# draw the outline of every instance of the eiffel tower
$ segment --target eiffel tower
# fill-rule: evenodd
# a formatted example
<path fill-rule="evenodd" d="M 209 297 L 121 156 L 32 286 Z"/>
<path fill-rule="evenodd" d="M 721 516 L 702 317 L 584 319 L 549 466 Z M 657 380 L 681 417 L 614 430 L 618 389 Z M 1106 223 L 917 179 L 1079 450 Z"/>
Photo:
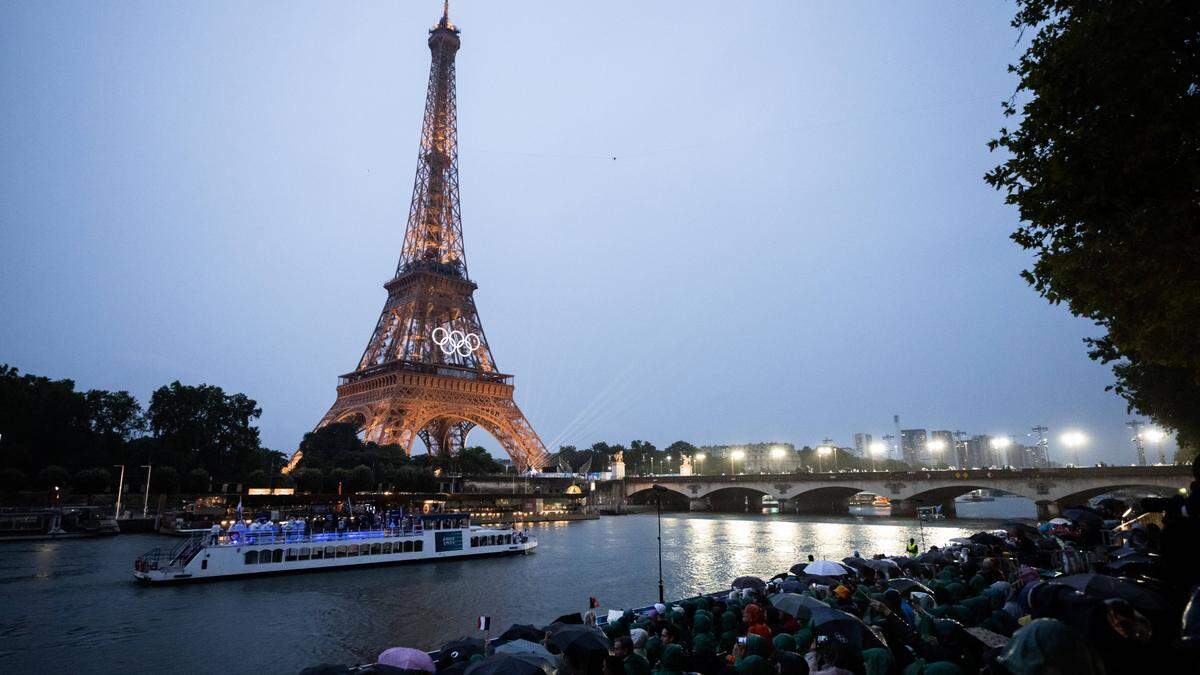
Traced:
<path fill-rule="evenodd" d="M 441 19 L 429 32 L 428 44 L 432 57 L 416 175 L 402 252 L 393 278 L 383 285 L 389 295 L 356 370 L 340 377 L 336 400 L 317 427 L 337 422 L 353 422 L 367 441 L 398 445 L 410 456 L 415 439 L 419 436 L 431 453 L 456 453 L 464 447 L 469 432 L 478 425 L 494 436 L 520 469 L 539 466 L 547 457 L 544 445 L 514 401 L 512 376 L 498 371 L 472 296 L 478 286 L 468 278 L 460 214 L 455 83 L 455 57 L 460 45 L 460 30 L 449 21 L 447 0 Z"/>

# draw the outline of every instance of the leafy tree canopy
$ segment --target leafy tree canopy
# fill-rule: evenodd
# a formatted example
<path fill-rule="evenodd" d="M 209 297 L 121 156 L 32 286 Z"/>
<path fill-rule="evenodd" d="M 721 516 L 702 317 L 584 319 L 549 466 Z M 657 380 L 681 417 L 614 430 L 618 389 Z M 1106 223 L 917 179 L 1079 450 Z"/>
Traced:
<path fill-rule="evenodd" d="M 1018 209 L 1022 224 L 1011 237 L 1037 257 L 1023 277 L 1050 303 L 1065 303 L 1072 313 L 1095 321 L 1105 334 L 1089 341 L 1091 357 L 1113 365 L 1116 382 L 1112 387 L 1133 409 L 1177 431 L 1181 446 L 1200 444 L 1200 289 L 1200 77 L 1200 8 L 1191 0 L 1100 2 L 1080 0 L 1019 0 L 1013 27 L 1034 34 L 1027 49 L 1010 69 L 1021 79 L 1014 101 L 1004 104 L 1004 115 L 1021 119 L 1017 129 L 1002 128 L 989 147 L 1007 152 L 1007 158 L 985 176 Z"/>

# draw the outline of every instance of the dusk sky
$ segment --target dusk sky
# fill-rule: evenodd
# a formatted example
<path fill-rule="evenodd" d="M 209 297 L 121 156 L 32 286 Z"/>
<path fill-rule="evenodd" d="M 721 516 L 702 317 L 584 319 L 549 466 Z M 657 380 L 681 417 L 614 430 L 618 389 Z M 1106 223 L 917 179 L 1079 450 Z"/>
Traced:
<path fill-rule="evenodd" d="M 767 441 L 850 444 L 854 432 L 891 433 L 893 413 L 905 426 L 1024 436 L 1038 422 L 1051 427 L 1051 460 L 1067 459 L 1056 438 L 1071 427 L 1090 435 L 1082 461 L 1132 462 L 1124 401 L 1105 390 L 1111 372 L 1088 359 L 1082 339 L 1097 329 L 1040 299 L 1018 275 L 1031 259 L 1008 239 L 1018 216 L 982 178 L 1000 158 L 987 152 L 1016 81 L 1005 69 L 1021 53 L 1008 2 L 507 2 L 454 0 L 450 18 L 463 30 L 457 68 L 461 186 L 466 255 L 484 327 L 501 370 L 516 375 L 516 398 L 548 447 L 637 440 L 704 444 Z M 413 179 L 429 63 L 426 33 L 440 15 L 441 2 L 96 2 L 0 3 L 0 361 L 37 374 L 75 379 L 80 388 L 128 389 L 144 403 L 165 382 L 212 383 L 259 401 L 264 444 L 290 453 L 333 402 L 337 375 L 353 370 L 379 315 L 401 247 Z M 499 446 L 479 430 L 469 442 Z"/>

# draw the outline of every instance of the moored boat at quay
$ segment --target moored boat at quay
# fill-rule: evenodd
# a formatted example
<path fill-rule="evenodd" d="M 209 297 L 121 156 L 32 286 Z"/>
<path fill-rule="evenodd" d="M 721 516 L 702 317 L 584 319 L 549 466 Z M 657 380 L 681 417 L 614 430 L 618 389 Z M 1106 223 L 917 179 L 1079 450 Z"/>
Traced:
<path fill-rule="evenodd" d="M 241 528 L 217 529 L 193 536 L 171 549 L 156 548 L 137 558 L 134 564 L 134 576 L 138 581 L 152 583 L 174 583 L 268 574 L 311 571 L 456 558 L 531 553 L 538 545 L 535 537 L 512 527 L 495 528 L 472 525 L 468 514 L 440 513 L 409 516 L 393 523 L 391 527 L 308 534 L 300 521 L 280 527 L 272 523 L 254 530 Z"/>

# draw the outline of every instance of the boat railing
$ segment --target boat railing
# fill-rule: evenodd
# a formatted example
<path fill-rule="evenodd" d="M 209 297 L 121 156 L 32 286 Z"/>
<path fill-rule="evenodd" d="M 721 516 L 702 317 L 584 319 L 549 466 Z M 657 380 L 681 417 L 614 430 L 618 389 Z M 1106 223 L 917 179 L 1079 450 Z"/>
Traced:
<path fill-rule="evenodd" d="M 369 540 L 388 538 L 421 537 L 426 530 L 419 528 L 382 528 L 366 530 L 350 530 L 334 532 L 310 533 L 248 531 L 221 531 L 214 542 L 209 543 L 213 546 L 236 546 L 270 544 L 301 544 L 308 543 L 317 544 Z"/>

